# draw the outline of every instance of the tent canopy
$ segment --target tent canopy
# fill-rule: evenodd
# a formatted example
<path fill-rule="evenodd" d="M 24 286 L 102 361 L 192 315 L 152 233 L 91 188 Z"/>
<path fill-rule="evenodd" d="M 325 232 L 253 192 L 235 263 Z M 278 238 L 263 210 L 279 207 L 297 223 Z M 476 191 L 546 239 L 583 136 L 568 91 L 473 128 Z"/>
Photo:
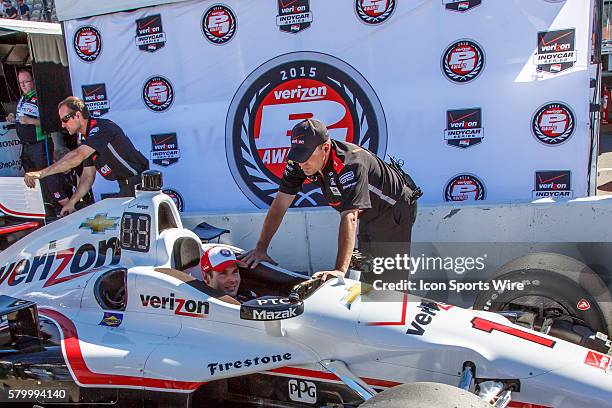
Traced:
<path fill-rule="evenodd" d="M 55 4 L 57 16 L 60 21 L 70 20 L 98 15 L 130 10 L 146 7 L 154 6 L 162 4 L 180 2 L 186 0 L 134 0 L 112 1 L 71 0 L 55 0 Z"/>
<path fill-rule="evenodd" d="M 13 34 L 15 33 L 36 34 L 57 35 L 62 36 L 61 24 L 53 23 L 20 20 L 4 19 L 0 19 L 0 36 Z"/>

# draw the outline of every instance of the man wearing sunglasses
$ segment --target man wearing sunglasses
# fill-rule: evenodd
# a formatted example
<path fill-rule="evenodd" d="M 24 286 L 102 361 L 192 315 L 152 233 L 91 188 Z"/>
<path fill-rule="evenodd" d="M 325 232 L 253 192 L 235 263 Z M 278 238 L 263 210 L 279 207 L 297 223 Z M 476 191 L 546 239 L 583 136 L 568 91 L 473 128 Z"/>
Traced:
<path fill-rule="evenodd" d="M 58 111 L 63 127 L 72 135 L 79 133 L 82 141 L 79 147 L 67 154 L 56 163 L 39 171 L 25 173 L 25 183 L 30 187 L 34 187 L 36 179 L 42 179 L 51 175 L 65 172 L 83 163 L 83 170 L 76 191 L 61 210 L 61 215 L 66 215 L 75 211 L 75 206 L 89 191 L 95 179 L 95 172 L 98 171 L 105 179 L 118 182 L 120 190 L 116 197 L 127 197 L 135 195 L 135 187 L 139 183 L 142 172 L 148 169 L 148 160 L 135 147 L 119 126 L 110 120 L 98 118 L 91 118 L 88 110 L 83 101 L 71 95 L 58 105 Z"/>

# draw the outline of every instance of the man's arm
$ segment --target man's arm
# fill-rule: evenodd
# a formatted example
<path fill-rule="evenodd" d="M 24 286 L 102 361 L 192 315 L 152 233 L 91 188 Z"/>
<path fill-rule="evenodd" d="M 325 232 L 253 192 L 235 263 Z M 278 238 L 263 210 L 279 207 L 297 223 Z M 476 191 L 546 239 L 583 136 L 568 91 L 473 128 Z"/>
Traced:
<path fill-rule="evenodd" d="M 282 221 L 287 210 L 290 206 L 296 196 L 279 191 L 268 210 L 260 235 L 259 239 L 254 250 L 248 251 L 240 257 L 246 264 L 252 268 L 258 265 L 260 261 L 265 261 L 277 263 L 268 256 L 267 252 L 270 242 L 277 231 Z"/>
<path fill-rule="evenodd" d="M 355 244 L 355 240 L 359 210 L 360 209 L 349 209 L 341 213 L 341 217 L 338 236 L 338 248 L 336 260 L 335 269 L 331 271 L 321 271 L 314 274 L 313 278 L 321 277 L 324 282 L 327 278 L 344 276 L 348 270 Z"/>
<path fill-rule="evenodd" d="M 338 237 L 338 249 L 336 261 L 335 270 L 342 272 L 344 274 L 348 269 L 351 259 L 354 247 L 355 247 L 355 241 L 359 209 L 351 209 L 353 210 L 348 210 L 341 213 L 341 218 Z"/>
<path fill-rule="evenodd" d="M 96 173 L 94 166 L 85 166 L 83 170 L 78 182 L 77 188 L 75 192 L 62 209 L 60 213 L 63 216 L 71 213 L 75 211 L 75 205 L 88 193 L 92 186 L 95 179 Z"/>
<path fill-rule="evenodd" d="M 41 121 L 40 123 L 40 119 L 36 118 L 28 117 L 29 116 L 24 116 L 20 118 L 20 123 L 24 125 L 33 125 L 39 127 L 40 127 Z"/>
<path fill-rule="evenodd" d="M 24 177 L 24 181 L 28 187 L 33 188 L 35 184 L 34 180 L 43 178 L 50 175 L 65 172 L 77 166 L 94 153 L 95 149 L 83 144 L 76 149 L 68 153 L 57 162 L 41 170 L 27 173 Z"/>

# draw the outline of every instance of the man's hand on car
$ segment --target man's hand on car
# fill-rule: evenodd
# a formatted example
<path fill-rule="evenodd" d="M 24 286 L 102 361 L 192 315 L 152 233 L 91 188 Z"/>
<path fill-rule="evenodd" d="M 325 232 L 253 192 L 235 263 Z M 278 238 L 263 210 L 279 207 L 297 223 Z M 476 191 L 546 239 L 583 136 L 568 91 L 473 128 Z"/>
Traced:
<path fill-rule="evenodd" d="M 6 117 L 6 122 L 11 123 L 15 123 L 15 115 L 13 113 L 9 113 Z"/>
<path fill-rule="evenodd" d="M 40 171 L 32 171 L 34 172 L 29 172 L 25 174 L 24 179 L 25 184 L 30 188 L 34 188 L 35 186 L 35 180 L 37 179 L 41 179 L 42 175 Z"/>
<path fill-rule="evenodd" d="M 344 277 L 346 273 L 340 270 L 333 270 L 331 271 L 319 271 L 312 275 L 313 280 L 314 279 L 319 278 L 324 282 L 329 279 L 336 277 Z"/>
<path fill-rule="evenodd" d="M 75 205 L 69 200 L 67 204 L 63 206 L 60 212 L 60 216 L 65 216 L 70 214 L 76 211 Z"/>
<path fill-rule="evenodd" d="M 242 262 L 252 269 L 256 267 L 260 262 L 265 261 L 270 263 L 274 265 L 278 265 L 279 264 L 269 256 L 265 250 L 254 249 L 247 252 L 240 254 L 238 257 Z"/>

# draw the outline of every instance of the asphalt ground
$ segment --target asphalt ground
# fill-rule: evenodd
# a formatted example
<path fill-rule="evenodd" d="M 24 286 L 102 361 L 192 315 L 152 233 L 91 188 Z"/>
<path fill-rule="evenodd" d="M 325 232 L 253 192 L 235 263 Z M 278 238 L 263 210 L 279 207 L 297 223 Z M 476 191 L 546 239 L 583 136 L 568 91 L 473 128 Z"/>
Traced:
<path fill-rule="evenodd" d="M 612 125 L 601 125 L 598 162 L 597 183 L 597 195 L 612 195 Z"/>

